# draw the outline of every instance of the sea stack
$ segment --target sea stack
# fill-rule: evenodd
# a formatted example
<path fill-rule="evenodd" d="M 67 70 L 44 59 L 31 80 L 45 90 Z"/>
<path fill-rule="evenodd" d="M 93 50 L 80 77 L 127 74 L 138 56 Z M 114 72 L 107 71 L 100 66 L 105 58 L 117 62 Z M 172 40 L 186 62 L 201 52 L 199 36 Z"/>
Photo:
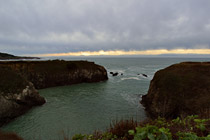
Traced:
<path fill-rule="evenodd" d="M 185 62 L 177 64 L 168 67 L 155 73 L 154 77 L 151 82 L 148 93 L 142 97 L 141 103 L 145 106 L 145 109 L 149 117 L 154 118 L 159 116 L 167 118 L 175 118 L 179 116 L 183 116 L 197 114 L 206 110 L 210 110 L 210 62 Z"/>

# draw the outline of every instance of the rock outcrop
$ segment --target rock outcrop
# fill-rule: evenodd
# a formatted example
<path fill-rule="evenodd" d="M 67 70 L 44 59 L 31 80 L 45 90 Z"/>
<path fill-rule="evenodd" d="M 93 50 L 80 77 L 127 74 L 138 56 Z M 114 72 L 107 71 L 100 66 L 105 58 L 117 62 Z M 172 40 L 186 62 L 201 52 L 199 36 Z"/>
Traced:
<path fill-rule="evenodd" d="M 201 110 L 202 111 L 206 110 L 210 110 L 210 62 L 185 62 L 173 65 L 166 68 L 155 73 L 155 75 L 150 84 L 148 94 L 143 96 L 141 102 L 145 108 L 146 111 L 149 117 L 154 118 L 159 116 L 167 118 L 174 118 L 178 116 L 183 116 L 195 114 L 199 114 Z"/>
<path fill-rule="evenodd" d="M 120 73 L 116 72 L 111 72 L 110 73 L 112 76 L 116 76 Z M 121 75 L 123 75 L 122 72 Z"/>
<path fill-rule="evenodd" d="M 24 113 L 32 107 L 37 105 L 41 105 L 45 103 L 45 99 L 39 95 L 37 89 L 41 89 L 51 87 L 68 85 L 80 83 L 85 82 L 96 82 L 103 81 L 108 79 L 107 72 L 104 67 L 94 64 L 94 62 L 80 61 L 72 61 L 54 60 L 52 61 L 1 61 L 0 64 L 0 122 L 0 126 L 8 122 L 14 118 Z"/>
<path fill-rule="evenodd" d="M 21 115 L 30 109 L 31 107 L 44 104 L 45 103 L 45 99 L 39 95 L 37 90 L 36 90 L 31 82 L 29 82 L 23 77 L 19 74 L 7 67 L 1 66 L 0 69 L 0 118 L 0 126 L 10 121 L 14 118 Z"/>

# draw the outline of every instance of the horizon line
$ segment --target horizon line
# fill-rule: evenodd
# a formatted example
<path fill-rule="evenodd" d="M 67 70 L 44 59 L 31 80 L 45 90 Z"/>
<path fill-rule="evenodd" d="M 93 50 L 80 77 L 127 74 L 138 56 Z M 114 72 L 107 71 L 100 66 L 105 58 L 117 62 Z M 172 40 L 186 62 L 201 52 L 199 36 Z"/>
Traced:
<path fill-rule="evenodd" d="M 174 49 L 170 50 L 164 49 L 156 49 L 152 50 L 131 50 L 127 51 L 123 50 L 110 50 L 106 51 L 102 50 L 98 51 L 82 51 L 76 52 L 58 53 L 54 53 L 36 54 L 31 54 L 30 56 L 44 57 L 48 57 L 65 56 L 129 56 L 127 55 L 134 56 L 140 55 L 143 56 L 148 56 L 153 55 L 151 56 L 162 55 L 167 55 L 165 54 L 174 55 L 182 55 L 186 54 L 197 55 L 210 55 L 210 49 Z"/>

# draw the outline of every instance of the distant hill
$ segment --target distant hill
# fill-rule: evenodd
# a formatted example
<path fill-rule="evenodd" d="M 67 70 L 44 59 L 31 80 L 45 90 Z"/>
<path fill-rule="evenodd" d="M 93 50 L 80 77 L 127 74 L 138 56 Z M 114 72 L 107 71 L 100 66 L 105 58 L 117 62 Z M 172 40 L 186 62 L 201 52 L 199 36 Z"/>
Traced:
<path fill-rule="evenodd" d="M 41 59 L 37 57 L 25 57 L 10 55 L 12 54 L 2 53 L 0 51 L 0 60 L 14 59 Z"/>

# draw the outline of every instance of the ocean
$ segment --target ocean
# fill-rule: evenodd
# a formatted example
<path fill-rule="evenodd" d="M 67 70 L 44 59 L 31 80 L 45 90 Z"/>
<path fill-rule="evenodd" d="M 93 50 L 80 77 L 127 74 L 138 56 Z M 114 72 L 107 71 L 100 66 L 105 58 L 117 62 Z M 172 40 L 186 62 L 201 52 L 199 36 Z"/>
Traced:
<path fill-rule="evenodd" d="M 68 86 L 50 88 L 39 90 L 39 92 L 48 102 L 42 106 L 33 108 L 25 114 L 19 117 L 1 128 L 5 131 L 15 132 L 26 140 L 55 140 L 62 139 L 64 135 L 71 138 L 75 134 L 80 134 L 78 133 L 86 134 L 91 133 L 97 130 L 103 131 L 107 129 L 113 121 L 117 120 L 134 118 L 134 120 L 141 121 L 146 119 L 144 108 L 139 102 L 141 100 L 141 96 L 146 94 L 148 90 L 150 82 L 157 71 L 173 64 L 186 61 L 210 61 L 210 58 L 136 58 L 121 58 L 117 57 L 113 58 L 93 58 L 85 57 L 81 58 L 77 57 L 71 58 L 66 57 L 57 59 L 74 60 L 86 60 L 95 62 L 95 63 L 103 66 L 107 69 L 109 80 L 97 83 L 85 83 Z M 118 76 L 112 76 L 109 72 L 119 72 Z M 143 76 L 144 74 L 148 76 Z"/>

